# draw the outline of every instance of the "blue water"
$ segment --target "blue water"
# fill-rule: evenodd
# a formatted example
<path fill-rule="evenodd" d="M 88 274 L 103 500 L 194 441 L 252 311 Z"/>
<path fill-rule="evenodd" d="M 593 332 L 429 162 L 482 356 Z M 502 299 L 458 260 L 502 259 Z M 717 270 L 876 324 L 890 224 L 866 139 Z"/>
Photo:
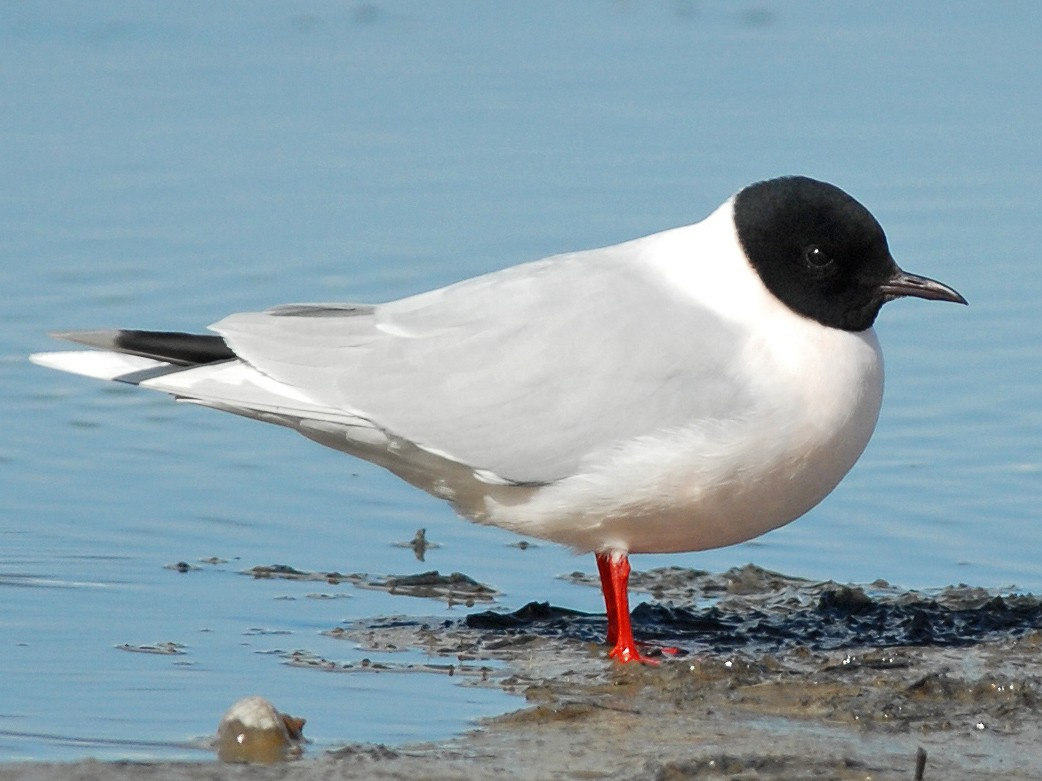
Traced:
<path fill-rule="evenodd" d="M 293 301 L 386 300 L 550 253 L 608 244 L 700 219 L 742 184 L 782 173 L 802 173 L 837 182 L 880 218 L 902 266 L 950 282 L 971 301 L 969 309 L 909 300 L 887 306 L 878 325 L 888 367 L 887 396 L 877 433 L 858 466 L 829 499 L 798 522 L 752 543 L 702 554 L 637 558 L 638 569 L 669 563 L 718 570 L 750 561 L 795 575 L 929 588 L 954 583 L 1042 591 L 1042 381 L 1042 285 L 1036 241 L 1042 214 L 1042 64 L 1037 48 L 1042 6 L 1032 2 L 995 4 L 806 2 L 342 3 L 100 3 L 5 4 L 0 15 L 0 624 L 0 760 L 203 756 L 180 744 L 208 734 L 231 701 L 258 692 L 302 717 L 319 748 L 353 740 L 401 741 L 444 737 L 520 701 L 436 675 L 335 675 L 286 667 L 269 651 L 305 648 L 341 662 L 372 655 L 318 634 L 346 619 L 391 614 L 457 618 L 464 609 L 342 586 L 255 581 L 236 572 L 259 563 L 378 574 L 459 570 L 501 589 L 505 608 L 536 599 L 595 611 L 600 594 L 554 577 L 593 565 L 549 544 L 519 551 L 512 535 L 458 521 L 448 508 L 377 470 L 277 429 L 31 366 L 27 353 L 54 348 L 45 331 L 89 327 L 196 329 L 230 312 Z M 421 527 L 440 545 L 422 566 L 394 544 Z M 187 653 L 176 658 L 126 653 L 116 645 L 182 642 Z M 211 556 L 229 562 L 182 575 L 163 566 Z"/>

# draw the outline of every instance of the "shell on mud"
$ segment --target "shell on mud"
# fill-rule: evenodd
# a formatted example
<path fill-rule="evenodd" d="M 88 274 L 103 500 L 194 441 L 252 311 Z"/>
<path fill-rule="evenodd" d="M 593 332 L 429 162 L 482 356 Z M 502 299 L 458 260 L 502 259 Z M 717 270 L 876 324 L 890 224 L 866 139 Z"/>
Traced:
<path fill-rule="evenodd" d="M 305 742 L 302 732 L 305 720 L 280 713 L 265 697 L 251 696 L 242 699 L 233 704 L 223 716 L 218 727 L 215 744 L 218 759 L 223 762 L 268 764 L 294 759 L 300 756 Z"/>

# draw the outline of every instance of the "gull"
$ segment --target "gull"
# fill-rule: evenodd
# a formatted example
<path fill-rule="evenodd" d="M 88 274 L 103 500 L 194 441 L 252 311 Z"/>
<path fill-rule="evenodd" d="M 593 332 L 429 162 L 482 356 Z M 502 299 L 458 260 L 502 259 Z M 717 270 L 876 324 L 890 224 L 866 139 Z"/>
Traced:
<path fill-rule="evenodd" d="M 788 176 L 747 185 L 700 222 L 603 248 L 555 255 L 384 304 L 335 303 L 293 304 L 225 317 L 203 334 L 118 329 L 61 332 L 53 335 L 94 349 L 34 354 L 31 360 L 52 368 L 169 393 L 179 400 L 287 427 L 324 445 L 378 465 L 452 505 L 463 517 L 595 554 L 607 611 L 609 655 L 622 662 L 649 661 L 633 639 L 628 602 L 629 554 L 700 551 L 746 541 L 800 517 L 829 494 L 856 462 L 876 426 L 883 392 L 883 358 L 872 326 L 883 304 L 900 297 L 967 303 L 952 287 L 898 268 L 882 228 L 867 209 L 837 186 L 805 177 Z"/>

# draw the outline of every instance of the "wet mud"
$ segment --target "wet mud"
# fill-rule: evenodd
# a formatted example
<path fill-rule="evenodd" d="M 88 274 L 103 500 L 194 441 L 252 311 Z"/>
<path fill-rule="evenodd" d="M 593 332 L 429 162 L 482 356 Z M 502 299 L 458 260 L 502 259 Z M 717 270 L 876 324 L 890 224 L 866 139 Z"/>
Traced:
<path fill-rule="evenodd" d="M 797 779 L 1039 779 L 1042 773 L 1042 603 L 1034 596 L 1002 594 L 961 586 L 926 593 L 902 591 L 882 582 L 856 586 L 810 582 L 749 566 L 721 574 L 671 568 L 633 574 L 633 589 L 652 596 L 633 611 L 635 632 L 661 663 L 623 666 L 605 659 L 604 618 L 535 602 L 516 611 L 476 608 L 465 620 L 447 621 L 404 616 L 378 618 L 329 627 L 327 634 L 373 652 L 412 647 L 430 654 L 426 665 L 342 664 L 298 651 L 284 659 L 287 663 L 331 673 L 437 673 L 460 676 L 466 685 L 499 687 L 524 697 L 524 707 L 445 743 L 386 747 L 359 743 L 275 766 L 257 767 L 202 763 L 25 765 L 0 767 L 0 779 L 186 778 L 397 779 Z M 412 578 L 361 578 L 359 587 L 434 589 L 434 597 L 464 602 L 463 588 L 493 597 L 467 576 L 424 573 Z M 260 577 L 312 577 L 289 567 Z M 595 586 L 590 576 L 576 573 L 568 579 Z"/>

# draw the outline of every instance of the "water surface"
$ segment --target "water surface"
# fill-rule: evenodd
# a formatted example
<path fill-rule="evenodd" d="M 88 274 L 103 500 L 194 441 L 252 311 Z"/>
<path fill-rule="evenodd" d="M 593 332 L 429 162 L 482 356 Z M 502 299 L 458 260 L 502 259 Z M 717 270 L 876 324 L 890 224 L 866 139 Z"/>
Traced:
<path fill-rule="evenodd" d="M 593 564 L 549 544 L 519 550 L 512 535 L 458 521 L 448 508 L 379 471 L 279 429 L 30 366 L 26 354 L 52 348 L 47 330 L 120 326 L 191 330 L 232 312 L 293 301 L 386 300 L 555 252 L 609 244 L 699 219 L 744 183 L 788 172 L 833 180 L 867 204 L 882 222 L 902 266 L 952 283 L 972 302 L 967 309 L 908 300 L 887 306 L 877 326 L 887 359 L 888 391 L 877 433 L 860 463 L 831 497 L 797 523 L 745 545 L 701 554 L 640 557 L 636 568 L 673 564 L 718 570 L 750 561 L 798 576 L 930 588 L 961 582 L 997 589 L 1042 590 L 1038 509 L 1042 497 L 1041 278 L 1035 240 L 1042 201 L 1042 61 L 1036 56 L 1042 9 L 1030 2 L 976 7 L 934 3 L 463 3 L 181 3 L 174 6 L 40 2 L 0 11 L 0 507 L 0 759 L 197 756 L 183 744 L 212 731 L 222 710 L 240 696 L 259 692 L 307 720 L 319 748 L 350 740 L 399 741 L 442 737 L 518 704 L 501 693 L 437 676 L 335 675 L 286 667 L 275 652 L 302 647 L 336 660 L 357 661 L 364 653 L 319 633 L 347 619 L 397 613 L 456 619 L 467 609 L 339 586 L 252 580 L 238 571 L 279 561 L 305 569 L 371 572 L 462 571 L 499 589 L 507 609 L 535 599 L 597 611 L 599 593 L 555 577 Z M 422 527 L 441 545 L 422 565 L 394 544 Z M 117 645 L 183 643 L 179 657 L 127 653 Z M 224 560 L 182 575 L 164 565 L 210 557 Z"/>

